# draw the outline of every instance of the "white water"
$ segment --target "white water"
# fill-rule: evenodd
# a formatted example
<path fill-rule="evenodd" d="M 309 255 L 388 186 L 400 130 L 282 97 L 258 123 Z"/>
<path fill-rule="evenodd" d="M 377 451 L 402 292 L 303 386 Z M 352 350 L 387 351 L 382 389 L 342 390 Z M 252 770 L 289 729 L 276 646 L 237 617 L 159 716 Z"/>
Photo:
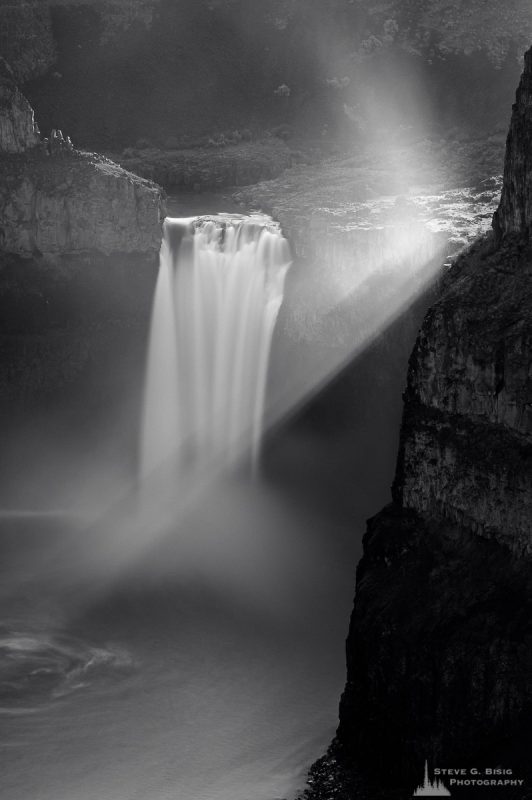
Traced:
<path fill-rule="evenodd" d="M 172 474 L 180 468 L 204 469 L 210 465 L 232 465 L 242 458 L 256 466 L 259 453 L 270 347 L 275 323 L 283 297 L 284 280 L 290 261 L 288 244 L 269 217 L 221 215 L 215 217 L 166 220 L 153 308 L 148 358 L 141 449 L 141 477 L 146 480 L 157 470 Z"/>
<path fill-rule="evenodd" d="M 316 431 L 284 435 L 278 473 L 280 489 L 224 475 L 205 486 L 196 468 L 258 455 L 270 341 L 281 299 L 288 258 L 286 244 L 270 220 L 221 217 L 167 221 L 150 340 L 142 461 L 143 476 L 162 471 L 178 489 L 175 507 L 161 494 L 128 517 L 121 507 L 87 531 L 67 521 L 63 532 L 58 520 L 6 519 L 0 532 L 0 583 L 5 627 L 0 645 L 17 668 L 18 685 L 8 671 L 5 703 L 0 690 L 3 768 L 1 797 L 48 800 L 177 800 L 265 800 L 291 796 L 303 786 L 306 769 L 327 748 L 337 721 L 337 704 L 346 676 L 341 646 L 352 601 L 353 573 L 362 521 L 386 501 L 390 476 L 376 478 L 371 455 L 382 432 L 382 418 L 372 412 L 370 428 L 326 439 Z M 277 374 L 279 386 L 292 384 L 303 354 L 301 349 Z M 382 300 L 370 294 L 367 315 L 380 325 Z M 354 464 L 337 456 L 346 451 L 355 456 Z M 240 403 L 238 416 L 231 416 L 234 401 Z M 179 465 L 196 467 L 177 475 Z M 331 368 L 330 349 L 322 362 Z M 350 497 L 345 509 L 335 500 Z M 323 303 L 323 287 L 313 296 Z"/>

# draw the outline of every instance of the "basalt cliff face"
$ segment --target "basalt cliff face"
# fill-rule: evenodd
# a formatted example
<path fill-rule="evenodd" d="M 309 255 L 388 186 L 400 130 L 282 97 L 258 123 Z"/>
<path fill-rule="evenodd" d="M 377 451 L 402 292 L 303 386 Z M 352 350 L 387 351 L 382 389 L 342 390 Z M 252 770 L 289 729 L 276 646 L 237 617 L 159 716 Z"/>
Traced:
<path fill-rule="evenodd" d="M 0 247 L 2 253 L 27 257 L 36 256 L 42 257 L 74 256 L 91 251 L 107 255 L 112 253 L 155 254 L 159 247 L 164 210 L 161 189 L 151 182 L 137 177 L 108 160 L 94 154 L 77 151 L 60 133 L 42 141 L 30 104 L 17 87 L 12 71 L 4 60 L 0 58 L 0 172 L 2 179 L 0 191 Z"/>
<path fill-rule="evenodd" d="M 444 280 L 440 298 L 427 313 L 410 360 L 393 502 L 368 523 L 347 644 L 347 682 L 340 706 L 340 724 L 329 754 L 312 769 L 307 794 L 312 798 L 405 797 L 422 781 L 424 759 L 433 767 L 475 768 L 481 770 L 496 767 L 509 769 L 524 785 L 492 787 L 490 797 L 532 797 L 529 754 L 532 743 L 532 635 L 531 610 L 532 416 L 532 250 L 530 245 L 532 166 L 532 50 L 527 54 L 508 136 L 503 192 L 493 231 L 456 261 Z M 473 797 L 482 787 L 446 781 L 454 796 Z"/>
<path fill-rule="evenodd" d="M 507 142 L 505 166 L 505 179 L 500 206 L 495 216 L 494 227 L 499 235 L 509 234 L 528 235 L 532 226 L 532 52 L 528 51 L 525 57 L 525 67 L 517 93 L 516 102 L 513 112 L 512 122 Z"/>
<path fill-rule="evenodd" d="M 3 63 L 0 75 L 0 405 L 4 423 L 0 432 L 8 453 L 10 436 L 27 427 L 29 418 L 46 408 L 66 420 L 72 411 L 72 427 L 90 429 L 89 419 L 80 420 L 79 408 L 94 419 L 117 398 L 131 397 L 132 416 L 136 415 L 141 371 L 131 365 L 142 364 L 165 209 L 162 189 L 153 183 L 138 177 L 97 154 L 78 151 L 60 133 L 43 140 L 34 124 L 32 107 L 15 84 L 12 71 Z M 67 440 L 72 431 L 62 429 L 56 435 Z"/>
<path fill-rule="evenodd" d="M 75 256 L 92 251 L 107 257 L 113 253 L 154 256 L 160 245 L 163 210 L 160 189 L 154 184 L 122 169 L 112 162 L 95 154 L 79 152 L 67 152 L 51 156 L 43 155 L 42 149 L 38 149 L 21 157 L 0 157 L 0 169 L 3 179 L 0 191 L 0 226 L 3 251 L 27 257 L 37 254 L 51 258 L 68 255 Z"/>
<path fill-rule="evenodd" d="M 39 136 L 35 126 L 33 110 L 27 100 L 18 89 L 11 69 L 4 59 L 0 57 L 0 152 L 19 153 L 37 145 L 39 141 Z"/>

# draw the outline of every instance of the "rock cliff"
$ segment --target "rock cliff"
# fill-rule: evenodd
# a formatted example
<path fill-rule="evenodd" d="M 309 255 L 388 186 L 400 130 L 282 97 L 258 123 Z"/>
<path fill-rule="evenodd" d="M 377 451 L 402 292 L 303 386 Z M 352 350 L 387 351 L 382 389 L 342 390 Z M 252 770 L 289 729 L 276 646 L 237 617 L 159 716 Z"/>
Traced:
<path fill-rule="evenodd" d="M 454 263 L 443 283 L 441 295 L 426 316 L 410 360 L 393 502 L 368 523 L 347 644 L 347 682 L 340 706 L 340 724 L 330 752 L 312 768 L 307 795 L 312 798 L 402 798 L 422 781 L 424 759 L 433 767 L 451 767 L 483 769 L 505 768 L 526 782 L 520 787 L 494 787 L 490 797 L 532 797 L 529 754 L 532 743 L 532 629 L 530 606 L 532 579 L 530 524 L 532 505 L 532 447 L 531 406 L 532 278 L 530 241 L 532 163 L 530 159 L 532 50 L 527 53 L 508 138 L 503 192 L 492 234 L 488 234 Z M 476 797 L 472 783 L 456 790 L 459 797 Z"/>
<path fill-rule="evenodd" d="M 493 220 L 497 243 L 494 252 L 489 242 L 480 242 L 466 255 L 458 260 L 448 274 L 441 300 L 429 310 L 410 362 L 401 449 L 393 499 L 398 503 L 427 517 L 445 516 L 480 535 L 491 537 L 523 555 L 531 555 L 530 524 L 531 499 L 530 446 L 532 439 L 532 385 L 530 381 L 532 308 L 532 269 L 530 265 L 528 236 L 532 219 L 532 162 L 529 157 L 532 138 L 532 49 L 526 55 L 525 68 L 516 97 L 507 144 L 502 196 Z"/>
<path fill-rule="evenodd" d="M 48 156 L 41 150 L 23 157 L 0 157 L 0 172 L 3 181 L 0 190 L 0 228 L 3 251 L 27 257 L 37 254 L 47 257 L 81 254 L 90 251 L 96 251 L 104 255 L 119 253 L 155 254 L 159 250 L 164 211 L 159 187 L 124 170 L 112 162 L 95 154 L 76 152 Z"/>
<path fill-rule="evenodd" d="M 158 252 L 164 211 L 161 190 L 156 184 L 138 177 L 101 156 L 74 150 L 69 139 L 67 144 L 61 132 L 53 131 L 50 139 L 41 140 L 31 105 L 18 88 L 12 71 L 4 59 L 0 58 L 0 174 L 2 178 L 0 192 L 0 247 L 2 252 L 27 257 L 35 255 L 47 257 L 71 255 L 92 251 L 107 255 L 113 252 L 145 254 Z"/>
<path fill-rule="evenodd" d="M 517 93 L 516 102 L 513 109 L 512 123 L 508 136 L 505 163 L 505 179 L 500 205 L 494 219 L 494 228 L 498 235 L 514 233 L 520 235 L 529 235 L 532 224 L 532 52 L 528 51 L 525 57 L 525 67 Z"/>
<path fill-rule="evenodd" d="M 40 140 L 35 124 L 33 110 L 27 100 L 18 89 L 12 71 L 5 61 L 0 56 L 0 153 L 20 153 L 37 146 Z"/>
<path fill-rule="evenodd" d="M 22 400 L 38 407 L 46 395 L 57 400 L 69 388 L 87 381 L 90 391 L 98 392 L 104 377 L 99 368 L 114 351 L 117 364 L 127 361 L 127 346 L 136 347 L 134 362 L 143 364 L 143 348 L 161 238 L 161 224 L 165 214 L 162 190 L 155 184 L 134 175 L 100 155 L 75 150 L 58 132 L 49 140 L 41 139 L 33 124 L 33 110 L 16 86 L 9 69 L 5 67 L 0 85 L 9 102 L 0 107 L 0 352 L 0 401 L 9 428 Z M 85 383 L 84 400 L 89 397 Z M 93 388 L 87 375 L 93 375 Z"/>

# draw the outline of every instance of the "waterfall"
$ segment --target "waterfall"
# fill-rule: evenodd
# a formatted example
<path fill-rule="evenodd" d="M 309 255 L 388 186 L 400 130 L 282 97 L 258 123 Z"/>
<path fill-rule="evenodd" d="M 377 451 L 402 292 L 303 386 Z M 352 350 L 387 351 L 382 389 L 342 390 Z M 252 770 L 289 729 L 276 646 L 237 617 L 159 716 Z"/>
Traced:
<path fill-rule="evenodd" d="M 141 479 L 146 479 L 157 471 L 169 474 L 179 470 L 231 465 L 244 458 L 252 467 L 257 465 L 262 431 L 267 373 L 273 331 L 283 297 L 284 279 L 290 263 L 289 247 L 278 226 L 267 216 L 218 215 L 214 217 L 165 220 L 159 271 L 154 298 L 148 354 L 140 460 Z"/>

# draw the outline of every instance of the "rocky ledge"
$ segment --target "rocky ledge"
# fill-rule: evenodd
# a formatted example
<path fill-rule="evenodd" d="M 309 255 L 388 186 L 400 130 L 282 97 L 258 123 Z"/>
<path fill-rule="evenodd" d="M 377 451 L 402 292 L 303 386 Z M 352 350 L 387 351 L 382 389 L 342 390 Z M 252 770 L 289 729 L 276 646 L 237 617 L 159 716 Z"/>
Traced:
<path fill-rule="evenodd" d="M 292 165 L 292 154 L 285 142 L 278 138 L 272 137 L 263 141 L 245 142 L 220 146 L 200 147 L 186 149 L 172 148 L 163 149 L 155 148 L 146 148 L 138 149 L 128 148 L 116 159 L 123 167 L 160 184 L 170 191 L 192 191 L 197 192 L 218 190 L 222 188 L 243 186 L 274 178 Z"/>
<path fill-rule="evenodd" d="M 161 226 L 165 211 L 160 187 L 125 170 L 102 156 L 75 150 L 69 138 L 54 130 L 48 139 L 42 140 L 30 104 L 17 87 L 10 67 L 0 57 L 0 254 L 13 254 L 24 257 L 53 257 L 78 254 L 90 251 L 108 255 L 114 252 L 143 254 L 154 253 L 158 250 L 161 238 Z"/>
<path fill-rule="evenodd" d="M 145 254 L 154 254 L 159 250 L 164 209 L 161 190 L 155 184 L 138 177 L 99 155 L 77 151 L 48 156 L 40 147 L 22 155 L 0 155 L 0 226 L 2 251 L 26 257 L 37 255 L 52 257 L 81 254 L 92 250 L 107 256 L 114 252 Z"/>
<path fill-rule="evenodd" d="M 11 69 L 4 59 L 0 57 L 0 153 L 19 153 L 38 145 L 40 138 L 34 119 L 34 113 L 29 103 L 17 86 Z"/>
<path fill-rule="evenodd" d="M 530 514 L 532 507 L 531 345 L 532 339 L 532 249 L 530 244 L 532 165 L 529 154 L 532 131 L 531 104 L 532 54 L 529 50 L 508 137 L 502 198 L 494 219 L 494 232 L 486 235 L 459 258 L 442 283 L 440 298 L 427 314 L 410 361 L 393 502 L 368 523 L 347 644 L 347 682 L 340 706 L 340 724 L 330 752 L 311 769 L 307 798 L 391 798 L 408 796 L 422 780 L 424 759 L 433 767 L 451 767 L 483 769 L 509 769 L 524 785 L 490 785 L 490 797 L 525 798 L 532 796 L 529 753 L 532 742 L 532 630 L 530 609 L 531 567 Z M 453 796 L 476 797 L 474 784 L 449 784 Z"/>
<path fill-rule="evenodd" d="M 96 375 L 101 366 L 113 351 L 118 364 L 127 360 L 127 347 L 135 347 L 134 359 L 141 364 L 165 212 L 162 188 L 129 172 L 100 155 L 74 150 L 72 143 L 57 130 L 47 139 L 42 139 L 33 121 L 33 110 L 15 84 L 6 62 L 0 65 L 0 255 L 0 403 L 11 421 L 22 400 L 39 405 L 45 395 L 55 397 L 85 380 L 85 396 L 90 374 Z"/>

